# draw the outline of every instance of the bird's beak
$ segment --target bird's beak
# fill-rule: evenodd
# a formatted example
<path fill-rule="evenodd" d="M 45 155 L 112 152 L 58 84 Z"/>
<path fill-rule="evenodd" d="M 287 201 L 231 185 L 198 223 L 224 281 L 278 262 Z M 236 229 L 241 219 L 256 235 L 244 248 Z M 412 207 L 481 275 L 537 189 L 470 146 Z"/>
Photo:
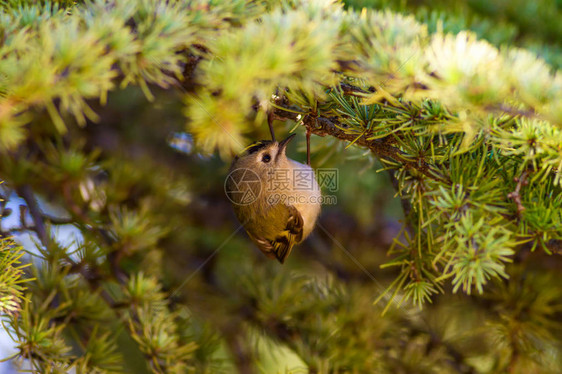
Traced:
<path fill-rule="evenodd" d="M 286 152 L 286 148 L 287 146 L 296 135 L 297 134 L 292 134 L 280 142 L 279 143 L 279 149 L 278 154 L 283 154 Z"/>

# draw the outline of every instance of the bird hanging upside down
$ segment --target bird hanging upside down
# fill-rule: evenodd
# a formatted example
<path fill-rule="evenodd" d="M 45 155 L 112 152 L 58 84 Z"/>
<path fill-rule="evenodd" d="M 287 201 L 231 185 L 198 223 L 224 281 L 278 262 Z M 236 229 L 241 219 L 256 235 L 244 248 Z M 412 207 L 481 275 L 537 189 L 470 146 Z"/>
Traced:
<path fill-rule="evenodd" d="M 286 148 L 295 135 L 295 133 L 281 142 L 271 141 L 260 141 L 246 148 L 243 153 L 234 159 L 225 186 L 227 194 L 231 201 L 236 215 L 252 240 L 264 254 L 271 258 L 276 258 L 283 264 L 295 244 L 302 242 L 312 231 L 321 209 L 321 192 L 316 180 L 313 169 L 309 166 L 290 159 L 286 156 Z"/>

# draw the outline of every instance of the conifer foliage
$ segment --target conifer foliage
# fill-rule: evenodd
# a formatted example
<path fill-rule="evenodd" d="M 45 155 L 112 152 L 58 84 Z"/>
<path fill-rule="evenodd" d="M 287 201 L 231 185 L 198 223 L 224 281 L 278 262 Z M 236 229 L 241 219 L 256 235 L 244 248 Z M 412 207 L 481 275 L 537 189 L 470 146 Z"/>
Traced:
<path fill-rule="evenodd" d="M 304 0 L 216 0 L 52 1 L 2 0 L 0 22 L 0 180 L 0 311 L 5 329 L 14 342 L 13 365 L 36 372 L 119 373 L 309 372 L 314 373 L 562 373 L 562 258 L 562 95 L 561 4 L 554 1 L 509 1 L 413 2 Z M 230 159 L 253 140 L 267 137 L 266 117 L 271 116 L 278 131 L 308 131 L 313 134 L 313 165 L 340 168 L 340 207 L 327 207 L 314 234 L 283 267 L 265 260 L 239 232 L 222 189 Z M 396 224 L 387 201 L 376 196 L 393 196 L 400 207 L 399 229 L 382 229 Z"/>

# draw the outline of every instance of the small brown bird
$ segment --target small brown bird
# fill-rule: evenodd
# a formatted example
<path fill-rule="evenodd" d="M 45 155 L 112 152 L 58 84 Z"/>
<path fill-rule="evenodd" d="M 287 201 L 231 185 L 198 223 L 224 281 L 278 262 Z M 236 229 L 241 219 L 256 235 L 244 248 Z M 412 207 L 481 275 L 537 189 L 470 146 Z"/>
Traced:
<path fill-rule="evenodd" d="M 229 175 L 225 183 L 225 190 L 232 203 L 236 215 L 252 240 L 264 254 L 271 258 L 277 258 L 282 264 L 290 253 L 294 245 L 303 241 L 312 231 L 321 209 L 321 192 L 316 180 L 313 169 L 309 166 L 290 159 L 286 156 L 286 147 L 295 135 L 293 134 L 281 142 L 271 141 L 259 141 L 246 148 L 243 153 L 235 158 L 231 166 Z"/>

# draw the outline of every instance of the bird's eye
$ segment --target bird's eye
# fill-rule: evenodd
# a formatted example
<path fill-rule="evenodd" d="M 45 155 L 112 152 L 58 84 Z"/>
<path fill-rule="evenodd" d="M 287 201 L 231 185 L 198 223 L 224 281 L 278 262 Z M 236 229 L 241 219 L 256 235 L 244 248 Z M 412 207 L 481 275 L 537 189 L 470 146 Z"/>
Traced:
<path fill-rule="evenodd" d="M 271 158 L 272 157 L 268 154 L 264 154 L 266 155 L 263 155 L 262 160 L 262 162 L 266 163 L 270 162 Z"/>

